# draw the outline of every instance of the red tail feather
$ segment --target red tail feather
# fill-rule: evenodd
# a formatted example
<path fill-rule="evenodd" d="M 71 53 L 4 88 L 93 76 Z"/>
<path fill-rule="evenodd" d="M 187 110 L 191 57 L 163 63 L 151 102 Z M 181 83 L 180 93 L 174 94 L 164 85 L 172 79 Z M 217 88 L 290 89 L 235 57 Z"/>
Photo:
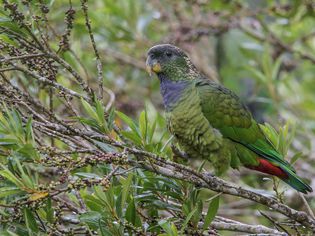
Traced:
<path fill-rule="evenodd" d="M 282 169 L 278 167 L 273 165 L 273 164 L 268 161 L 264 159 L 259 159 L 259 165 L 257 166 L 248 166 L 246 167 L 260 172 L 261 172 L 272 175 L 276 176 L 282 179 L 287 179 L 288 177 L 288 176 Z"/>

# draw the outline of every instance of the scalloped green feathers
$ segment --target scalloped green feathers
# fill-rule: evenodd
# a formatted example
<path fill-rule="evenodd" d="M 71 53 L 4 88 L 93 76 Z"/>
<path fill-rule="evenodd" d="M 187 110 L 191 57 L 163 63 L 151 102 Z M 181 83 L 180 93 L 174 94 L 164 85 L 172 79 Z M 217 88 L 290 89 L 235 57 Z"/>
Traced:
<path fill-rule="evenodd" d="M 303 182 L 296 174 L 294 169 L 289 163 L 285 161 L 282 155 L 275 150 L 273 146 L 264 135 L 259 126 L 248 110 L 234 93 L 220 85 L 207 80 L 200 80 L 196 79 L 195 87 L 199 92 L 199 96 L 201 101 L 202 113 L 213 127 L 219 130 L 223 137 L 232 141 L 236 150 L 236 154 L 232 155 L 231 167 L 237 168 L 237 165 L 232 163 L 238 163 L 248 168 L 279 177 L 285 182 L 297 190 L 304 193 L 311 192 L 312 190 L 310 186 Z M 231 153 L 235 153 L 234 148 Z"/>
<path fill-rule="evenodd" d="M 297 190 L 304 193 L 311 192 L 312 188 L 296 175 L 294 168 L 281 156 L 267 139 L 247 108 L 243 105 L 239 98 L 231 91 L 218 84 L 204 78 L 190 61 L 187 55 L 180 49 L 174 46 L 168 44 L 164 45 L 158 45 L 151 48 L 148 53 L 147 64 L 148 70 L 156 73 L 160 81 L 160 86 L 164 104 L 166 111 L 166 116 L 170 132 L 174 135 L 182 149 L 191 157 L 199 157 L 209 160 L 215 168 L 216 174 L 223 174 L 229 167 L 236 168 L 243 166 L 258 171 L 278 177 Z"/>

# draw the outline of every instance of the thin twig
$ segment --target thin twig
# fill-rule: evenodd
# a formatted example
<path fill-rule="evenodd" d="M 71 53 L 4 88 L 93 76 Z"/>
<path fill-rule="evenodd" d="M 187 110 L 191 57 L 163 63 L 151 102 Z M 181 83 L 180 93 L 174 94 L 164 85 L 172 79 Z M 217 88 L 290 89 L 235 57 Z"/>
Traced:
<path fill-rule="evenodd" d="M 106 87 L 103 87 L 104 91 L 109 95 L 109 100 L 105 107 L 105 111 L 108 112 L 113 105 L 115 101 L 115 93 L 111 90 Z"/>
<path fill-rule="evenodd" d="M 4 68 L 0 69 L 0 72 L 12 71 L 15 70 L 15 67 L 6 67 L 8 68 Z"/>
<path fill-rule="evenodd" d="M 88 31 L 94 52 L 94 53 L 96 57 L 97 68 L 98 76 L 99 90 L 99 94 L 98 96 L 100 100 L 103 100 L 104 87 L 103 84 L 103 78 L 102 65 L 98 51 L 96 45 L 93 33 L 91 27 L 90 20 L 88 15 L 88 11 L 87 0 L 81 0 L 81 6 L 84 14 L 85 20 L 85 24 L 88 30 Z"/>
<path fill-rule="evenodd" d="M 19 60 L 29 58 L 41 57 L 47 55 L 44 53 L 38 53 L 36 54 L 29 54 L 17 56 L 8 57 L 6 58 L 0 59 L 0 63 L 3 63 L 8 62 L 14 60 Z"/>
<path fill-rule="evenodd" d="M 289 235 L 290 235 L 288 231 L 276 221 L 272 218 L 266 214 L 261 211 L 259 211 L 261 215 L 265 217 L 266 218 L 278 228 L 279 228 L 285 232 Z"/>
<path fill-rule="evenodd" d="M 90 100 L 88 98 L 72 90 L 67 88 L 56 82 L 48 79 L 42 76 L 35 74 L 35 73 L 15 64 L 13 64 L 13 68 L 26 74 L 33 77 L 39 81 L 43 83 L 51 86 L 63 92 L 69 94 L 67 95 L 73 96 L 78 98 L 82 98 L 86 100 Z"/>
<path fill-rule="evenodd" d="M 301 198 L 306 208 L 308 213 L 313 217 L 314 220 L 315 218 L 314 213 L 307 201 L 302 193 L 299 193 L 299 195 Z"/>
<path fill-rule="evenodd" d="M 224 230 L 237 232 L 241 232 L 253 234 L 258 234 L 279 235 L 286 236 L 290 234 L 284 233 L 283 233 L 275 229 L 271 229 L 266 227 L 262 225 L 253 225 L 245 224 L 240 222 L 234 223 L 216 222 L 212 222 L 210 226 L 218 230 Z"/>

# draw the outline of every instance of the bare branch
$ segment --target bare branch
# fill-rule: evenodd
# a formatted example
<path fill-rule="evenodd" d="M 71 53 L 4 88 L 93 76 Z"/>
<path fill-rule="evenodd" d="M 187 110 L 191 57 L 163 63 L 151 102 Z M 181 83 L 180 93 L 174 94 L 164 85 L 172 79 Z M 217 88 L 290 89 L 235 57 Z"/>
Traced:
<path fill-rule="evenodd" d="M 307 210 L 307 211 L 314 220 L 315 218 L 314 213 L 307 201 L 302 193 L 299 193 L 299 195 L 301 198 Z"/>
<path fill-rule="evenodd" d="M 8 58 L 0 59 L 0 63 L 3 63 L 8 62 L 13 60 L 17 60 L 29 58 L 40 57 L 47 55 L 44 53 L 38 53 L 36 54 L 28 54 L 19 56 L 9 57 Z"/>
<path fill-rule="evenodd" d="M 212 222 L 210 226 L 218 230 L 224 230 L 228 231 L 241 232 L 253 234 L 264 234 L 279 235 L 286 236 L 287 234 L 274 229 L 271 229 L 262 225 L 252 225 L 246 224 L 239 222 L 232 223 L 220 222 Z"/>
<path fill-rule="evenodd" d="M 90 38 L 96 59 L 98 76 L 99 90 L 99 99 L 102 100 L 103 98 L 104 89 L 103 86 L 103 78 L 102 65 L 98 51 L 96 45 L 94 38 L 93 32 L 92 31 L 88 14 L 88 11 L 87 0 L 81 0 L 81 6 L 84 14 L 86 27 L 87 27 Z"/>
<path fill-rule="evenodd" d="M 42 76 L 35 74 L 35 73 L 24 68 L 15 64 L 13 64 L 13 65 L 15 69 L 16 70 L 20 71 L 28 75 L 33 77 L 39 81 L 43 83 L 51 86 L 71 96 L 73 96 L 79 98 L 84 98 L 84 99 L 89 101 L 90 100 L 86 97 L 70 89 L 66 88 L 60 84 L 54 81 L 48 79 Z"/>

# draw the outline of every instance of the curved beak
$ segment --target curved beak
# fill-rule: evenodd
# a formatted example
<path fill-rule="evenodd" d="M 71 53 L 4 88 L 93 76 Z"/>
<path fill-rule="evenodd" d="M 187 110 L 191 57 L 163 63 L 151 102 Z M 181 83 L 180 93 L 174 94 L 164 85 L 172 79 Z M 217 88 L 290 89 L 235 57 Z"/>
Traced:
<path fill-rule="evenodd" d="M 152 76 L 152 72 L 158 73 L 161 72 L 161 66 L 159 62 L 157 61 L 159 60 L 153 59 L 149 56 L 148 57 L 146 61 L 146 69 L 150 76 Z"/>

